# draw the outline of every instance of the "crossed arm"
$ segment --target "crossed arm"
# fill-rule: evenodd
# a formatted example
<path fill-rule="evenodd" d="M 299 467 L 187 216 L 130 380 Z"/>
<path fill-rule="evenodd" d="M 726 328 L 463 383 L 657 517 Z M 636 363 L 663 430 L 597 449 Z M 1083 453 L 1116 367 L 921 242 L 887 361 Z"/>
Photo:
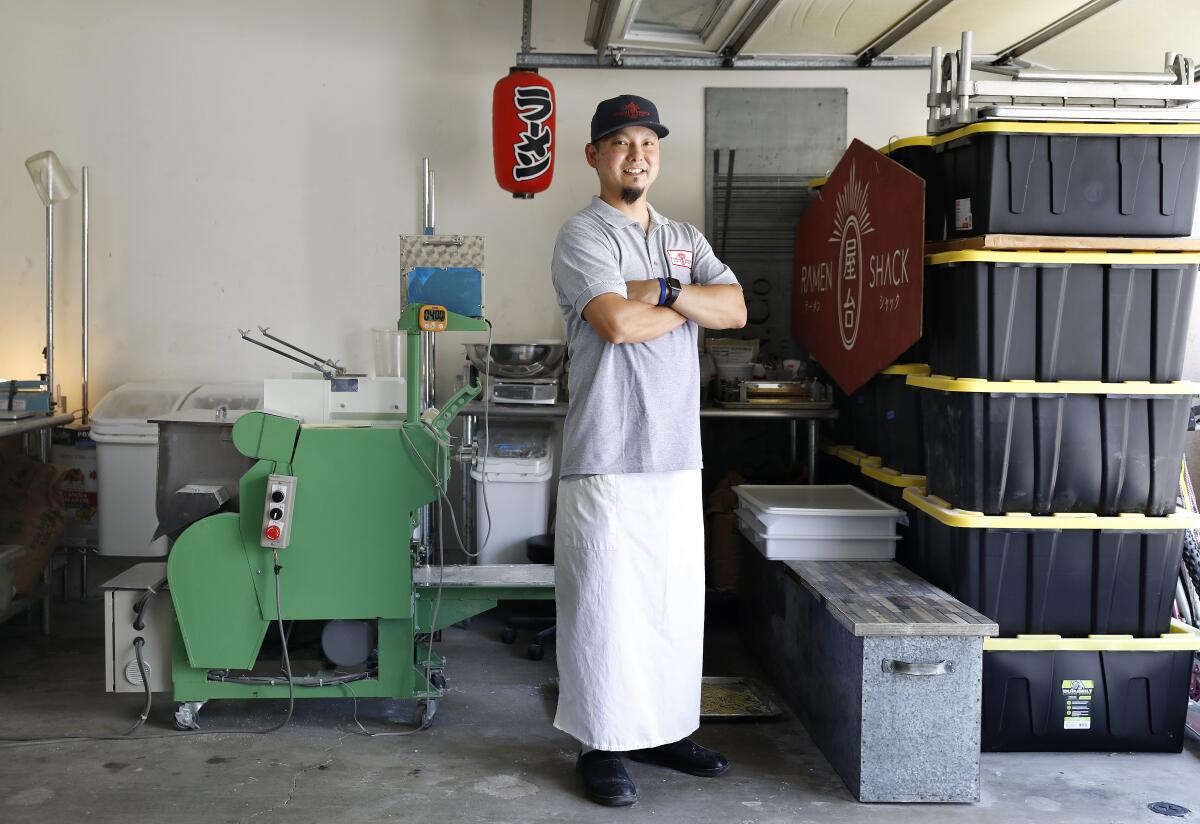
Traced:
<path fill-rule="evenodd" d="M 627 281 L 627 299 L 615 293 L 601 294 L 587 304 L 583 312 L 584 318 L 606 342 L 617 344 L 646 342 L 669 332 L 691 319 L 703 328 L 715 329 L 742 328 L 746 321 L 746 307 L 740 286 L 733 284 L 698 285 L 686 283 L 672 307 L 657 307 L 660 291 L 658 279 Z"/>

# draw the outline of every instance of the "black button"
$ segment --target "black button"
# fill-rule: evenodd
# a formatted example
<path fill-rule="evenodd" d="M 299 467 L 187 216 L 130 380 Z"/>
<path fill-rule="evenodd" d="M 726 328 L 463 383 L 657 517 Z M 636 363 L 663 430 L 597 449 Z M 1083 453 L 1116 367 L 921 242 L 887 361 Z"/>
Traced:
<path fill-rule="evenodd" d="M 283 515 L 283 511 L 279 508 L 272 508 L 269 512 L 269 518 L 274 521 L 282 520 Z"/>
<path fill-rule="evenodd" d="M 283 490 L 278 489 L 273 491 L 271 495 L 271 500 L 277 503 L 281 502 L 285 499 L 285 494 Z"/>

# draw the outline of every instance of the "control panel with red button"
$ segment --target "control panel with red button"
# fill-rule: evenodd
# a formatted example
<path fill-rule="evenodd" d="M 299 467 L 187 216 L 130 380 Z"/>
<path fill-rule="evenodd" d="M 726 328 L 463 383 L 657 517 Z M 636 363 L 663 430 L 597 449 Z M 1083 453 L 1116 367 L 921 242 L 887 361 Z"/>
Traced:
<path fill-rule="evenodd" d="M 290 541 L 290 536 L 297 477 L 293 476 L 271 474 L 267 480 L 267 491 L 264 509 L 263 524 L 260 543 L 263 548 L 285 549 Z"/>

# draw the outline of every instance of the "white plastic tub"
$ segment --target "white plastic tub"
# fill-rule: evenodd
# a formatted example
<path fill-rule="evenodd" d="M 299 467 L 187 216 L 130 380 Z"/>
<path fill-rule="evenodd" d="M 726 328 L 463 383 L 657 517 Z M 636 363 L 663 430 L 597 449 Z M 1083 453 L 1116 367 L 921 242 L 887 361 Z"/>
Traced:
<path fill-rule="evenodd" d="M 97 444 L 99 538 L 98 551 L 101 555 L 128 556 L 162 556 L 168 552 L 167 538 L 151 540 L 158 523 L 155 509 L 158 442 L 158 426 L 148 420 L 175 411 L 196 388 L 195 384 L 169 383 L 127 383 L 109 392 L 95 408 L 92 424 L 92 438 Z"/>
<path fill-rule="evenodd" d="M 741 485 L 732 488 L 741 501 L 741 508 L 749 511 L 762 523 L 766 534 L 781 535 L 817 534 L 868 537 L 894 534 L 896 522 L 904 516 L 902 512 L 855 486 L 849 485 Z"/>
<path fill-rule="evenodd" d="M 850 537 L 843 535 L 827 535 L 805 534 L 794 535 L 766 534 L 763 525 L 747 509 L 740 509 L 738 513 L 739 519 L 739 531 L 769 560 L 833 560 L 852 561 L 893 560 L 899 536 L 893 534 L 870 537 Z"/>
<path fill-rule="evenodd" d="M 894 557 L 898 523 L 904 519 L 903 512 L 851 485 L 806 485 L 800 486 L 742 485 L 733 488 L 741 502 L 738 512 L 740 530 L 767 558 L 779 560 L 889 560 Z"/>

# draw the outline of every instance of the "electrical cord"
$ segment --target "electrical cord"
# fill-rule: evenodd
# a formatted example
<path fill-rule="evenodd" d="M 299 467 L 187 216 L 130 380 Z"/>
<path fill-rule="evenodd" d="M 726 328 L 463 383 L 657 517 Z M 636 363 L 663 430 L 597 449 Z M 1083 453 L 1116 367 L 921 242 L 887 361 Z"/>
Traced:
<path fill-rule="evenodd" d="M 289 688 L 289 702 L 287 714 L 282 721 L 271 727 L 259 730 L 238 730 L 230 729 L 178 731 L 164 734 L 135 736 L 131 734 L 142 726 L 148 717 L 151 708 L 152 694 L 142 652 L 145 641 L 141 636 L 134 639 L 134 649 L 146 696 L 146 702 L 143 711 L 135 723 L 122 734 L 104 736 L 72 735 L 44 738 L 0 738 L 0 749 L 7 749 L 30 746 L 90 742 L 133 741 L 157 740 L 204 735 L 264 735 L 276 732 L 288 724 L 293 716 L 295 697 L 295 691 L 282 616 L 281 601 L 280 567 L 277 550 L 273 550 L 275 578 L 275 599 L 277 610 L 277 621 L 282 643 L 282 656 L 285 675 Z"/>
<path fill-rule="evenodd" d="M 432 718 L 427 716 L 411 729 L 396 731 L 371 731 L 364 726 L 357 716 L 357 697 L 348 683 L 344 687 L 352 700 L 352 719 L 359 729 L 361 734 L 368 737 L 396 737 L 413 735 L 429 728 L 432 724 Z"/>
<path fill-rule="evenodd" d="M 134 606 L 135 619 L 132 626 L 135 630 L 141 632 L 144 628 L 144 614 L 150 602 L 159 591 L 162 586 L 168 582 L 165 577 L 153 585 L 147 588 L 146 591 Z"/>
<path fill-rule="evenodd" d="M 480 551 L 469 548 L 463 538 L 452 504 L 448 499 L 441 480 L 414 445 L 406 429 L 402 425 L 400 432 L 409 452 L 418 462 L 433 485 L 437 497 L 438 513 L 438 523 L 445 525 L 444 516 L 448 510 L 454 535 L 462 552 L 470 558 L 479 558 Z M 490 508 L 487 497 L 487 454 L 490 447 L 490 409 L 489 394 L 485 386 L 483 395 L 484 417 L 484 445 L 480 459 L 484 513 L 488 523 L 483 540 L 479 545 L 482 549 L 490 538 L 491 528 Z M 436 563 L 439 571 L 434 607 L 431 614 L 426 652 L 427 660 L 432 660 L 435 629 L 443 597 L 445 567 L 444 530 L 439 529 L 438 535 Z M 352 691 L 348 689 L 354 702 L 354 721 L 365 735 L 409 735 L 428 727 L 432 719 L 426 719 L 415 729 L 401 732 L 371 733 L 357 719 L 357 701 Z M 438 432 L 422 420 L 423 425 L 432 437 L 437 451 L 435 466 L 442 465 L 442 450 L 445 446 Z M 484 362 L 490 366 L 493 346 L 494 328 L 490 320 L 483 319 L 489 329 Z"/>
<path fill-rule="evenodd" d="M 288 645 L 288 639 L 285 633 L 282 616 L 280 572 L 282 568 L 279 562 L 278 549 L 273 547 L 275 601 L 277 613 L 276 618 L 280 634 L 283 665 L 289 691 L 289 703 L 286 716 L 276 725 L 263 731 L 263 734 L 268 734 L 281 729 L 289 723 L 293 715 L 295 700 L 295 686 L 293 682 Z"/>
<path fill-rule="evenodd" d="M 152 694 L 148 676 L 143 659 L 142 650 L 146 640 L 139 636 L 134 639 L 134 650 L 139 672 L 145 692 L 146 701 L 142 713 L 134 723 L 122 736 L 132 735 L 147 719 L 152 705 Z M 138 621 L 142 620 L 139 612 Z"/>
<path fill-rule="evenodd" d="M 460 544 L 469 557 L 478 558 L 490 538 L 492 527 L 492 521 L 487 493 L 488 487 L 487 464 L 488 452 L 491 448 L 490 429 L 490 394 L 485 388 L 483 395 L 484 419 L 484 445 L 480 467 L 481 471 L 481 482 L 484 511 L 487 524 L 483 541 L 478 544 L 479 549 L 473 553 L 464 546 L 460 536 L 458 539 Z M 485 355 L 485 362 L 490 368 L 492 364 L 492 356 L 494 328 L 490 320 L 484 319 L 488 327 L 488 336 Z"/>

